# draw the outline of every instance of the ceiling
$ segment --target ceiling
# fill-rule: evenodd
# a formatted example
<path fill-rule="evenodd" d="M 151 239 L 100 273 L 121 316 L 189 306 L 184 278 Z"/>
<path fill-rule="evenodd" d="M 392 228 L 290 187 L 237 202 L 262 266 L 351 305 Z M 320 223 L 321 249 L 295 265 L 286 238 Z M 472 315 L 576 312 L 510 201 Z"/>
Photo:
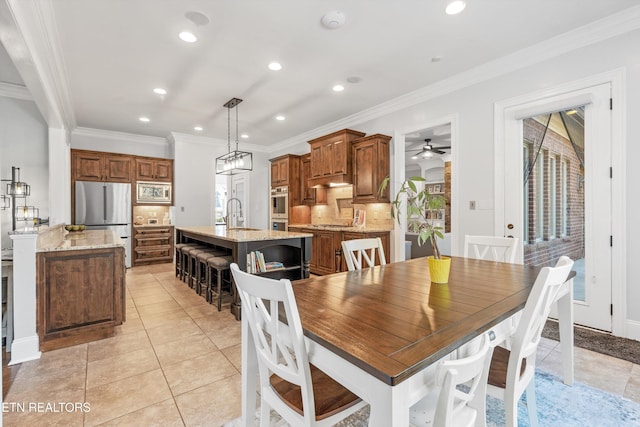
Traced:
<path fill-rule="evenodd" d="M 239 132 L 249 134 L 248 143 L 267 147 L 377 105 L 635 5 L 636 0 L 547 0 L 525 1 L 503 0 L 467 0 L 467 8 L 457 16 L 445 15 L 446 0 L 396 2 L 355 0 L 315 1 L 285 0 L 262 1 L 158 0 L 51 0 L 52 14 L 42 14 L 51 39 L 49 44 L 62 72 L 64 87 L 75 126 L 165 137 L 172 131 L 227 140 L 227 109 L 222 105 L 234 96 L 245 100 L 238 106 Z M 338 9 L 347 17 L 343 27 L 328 30 L 320 24 L 323 14 Z M 20 84 L 12 67 L 0 66 L 0 81 Z M 199 41 L 188 45 L 176 36 L 181 30 L 192 27 Z M 206 25 L 196 25 L 184 15 L 197 10 L 211 21 Z M 275 60 L 283 65 L 282 71 L 270 71 L 266 64 Z M 163 96 L 152 93 L 156 86 L 169 91 Z M 341 93 L 331 91 L 337 83 L 346 87 Z M 141 115 L 150 118 L 150 123 L 139 122 Z M 274 120 L 280 114 L 287 118 L 283 121 Z M 204 127 L 201 132 L 193 130 L 196 125 Z M 0 52 L 0 62 L 5 62 L 4 53 Z M 234 123 L 230 139 L 235 139 Z"/>

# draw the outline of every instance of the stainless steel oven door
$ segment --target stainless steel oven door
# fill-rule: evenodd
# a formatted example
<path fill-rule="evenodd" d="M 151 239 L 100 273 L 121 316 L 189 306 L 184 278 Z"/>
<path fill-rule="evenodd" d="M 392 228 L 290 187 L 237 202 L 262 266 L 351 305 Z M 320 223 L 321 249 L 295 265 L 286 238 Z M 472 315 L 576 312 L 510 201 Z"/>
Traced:
<path fill-rule="evenodd" d="M 276 219 L 288 219 L 288 195 L 286 194 L 271 195 L 271 218 Z"/>

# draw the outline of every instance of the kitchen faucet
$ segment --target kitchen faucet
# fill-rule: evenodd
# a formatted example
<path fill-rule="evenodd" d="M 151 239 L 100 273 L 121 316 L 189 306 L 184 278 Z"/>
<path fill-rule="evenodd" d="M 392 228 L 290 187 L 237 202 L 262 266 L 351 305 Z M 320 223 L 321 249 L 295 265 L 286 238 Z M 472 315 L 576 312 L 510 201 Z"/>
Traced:
<path fill-rule="evenodd" d="M 241 201 L 237 198 L 233 197 L 235 198 L 230 198 L 227 203 L 227 216 L 224 217 L 224 221 L 226 225 L 227 228 L 229 228 L 229 213 L 230 203 L 234 200 L 238 202 L 239 208 L 239 216 L 236 217 L 235 225 L 237 228 L 237 222 L 238 222 L 237 218 L 242 218 L 242 206 Z"/>

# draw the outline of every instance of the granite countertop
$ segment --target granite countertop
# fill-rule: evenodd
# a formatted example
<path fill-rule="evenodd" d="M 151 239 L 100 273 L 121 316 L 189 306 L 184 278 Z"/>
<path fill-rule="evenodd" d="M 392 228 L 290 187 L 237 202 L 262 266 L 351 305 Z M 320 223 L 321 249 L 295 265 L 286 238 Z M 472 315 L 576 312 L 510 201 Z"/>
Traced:
<path fill-rule="evenodd" d="M 291 232 L 271 230 L 248 228 L 233 228 L 227 229 L 226 226 L 194 226 L 192 227 L 176 227 L 177 230 L 197 234 L 208 237 L 212 237 L 235 242 L 247 242 L 273 240 L 279 240 L 292 238 L 313 237 L 308 233 Z"/>
<path fill-rule="evenodd" d="M 391 229 L 380 227 L 356 227 L 348 225 L 330 224 L 296 224 L 292 225 L 289 225 L 289 227 L 323 230 L 332 231 L 343 231 L 360 233 L 381 232 L 390 232 Z"/>
<path fill-rule="evenodd" d="M 115 247 L 124 247 L 125 245 L 121 238 L 113 230 L 86 230 L 82 232 L 66 232 L 61 239 L 52 239 L 45 241 L 38 241 L 36 252 L 46 252 L 57 251 L 76 250 L 95 249 Z"/>

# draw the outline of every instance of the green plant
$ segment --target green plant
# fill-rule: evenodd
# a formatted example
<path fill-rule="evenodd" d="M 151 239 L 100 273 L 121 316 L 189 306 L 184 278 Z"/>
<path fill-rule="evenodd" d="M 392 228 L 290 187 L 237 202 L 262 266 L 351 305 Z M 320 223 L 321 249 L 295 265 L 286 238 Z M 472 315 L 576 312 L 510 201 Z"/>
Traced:
<path fill-rule="evenodd" d="M 444 239 L 443 230 L 436 222 L 432 220 L 438 217 L 438 212 L 446 207 L 446 200 L 440 195 L 434 195 L 429 192 L 427 186 L 423 186 L 419 191 L 417 183 L 423 183 L 426 179 L 416 176 L 410 178 L 403 182 L 394 199 L 391 203 L 391 216 L 400 223 L 402 198 L 406 196 L 406 204 L 407 208 L 406 213 L 408 231 L 418 234 L 417 243 L 420 246 L 429 240 L 432 246 L 435 259 L 441 259 L 440 253 L 437 243 L 437 238 Z M 379 193 L 382 194 L 391 181 L 388 175 L 382 182 L 379 188 Z"/>

